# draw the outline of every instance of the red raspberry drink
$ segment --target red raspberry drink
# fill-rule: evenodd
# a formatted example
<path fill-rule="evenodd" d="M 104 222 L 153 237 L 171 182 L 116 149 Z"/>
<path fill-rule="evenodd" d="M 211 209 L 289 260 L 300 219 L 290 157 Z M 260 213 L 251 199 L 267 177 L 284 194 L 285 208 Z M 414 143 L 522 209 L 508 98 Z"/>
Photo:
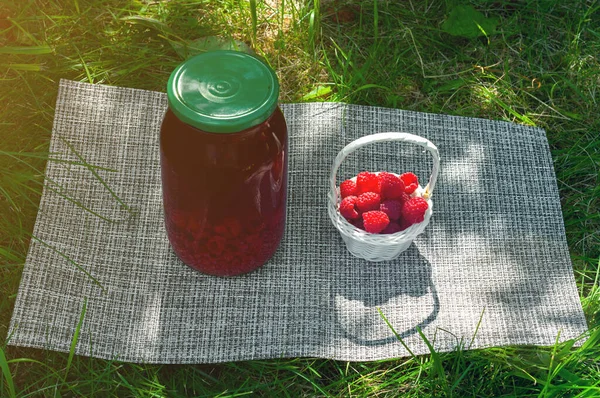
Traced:
<path fill-rule="evenodd" d="M 179 258 L 189 266 L 204 273 L 219 276 L 234 276 L 255 270 L 269 260 L 277 249 L 284 233 L 287 190 L 287 128 L 283 114 L 277 106 L 278 86 L 274 72 L 258 59 L 247 54 L 230 51 L 208 52 L 192 58 L 173 71 L 169 81 L 168 90 L 169 108 L 165 115 L 161 128 L 160 147 L 163 196 L 166 229 L 171 246 Z"/>

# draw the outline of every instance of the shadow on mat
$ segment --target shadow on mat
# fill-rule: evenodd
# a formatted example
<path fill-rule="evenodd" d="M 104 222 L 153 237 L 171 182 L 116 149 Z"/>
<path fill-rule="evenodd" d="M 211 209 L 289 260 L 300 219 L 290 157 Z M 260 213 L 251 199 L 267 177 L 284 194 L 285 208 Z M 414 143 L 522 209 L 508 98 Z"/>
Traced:
<path fill-rule="evenodd" d="M 362 262 L 353 264 L 347 274 L 348 278 L 341 277 L 332 283 L 332 297 L 337 326 L 342 330 L 342 335 L 357 344 L 368 346 L 384 345 L 398 341 L 398 337 L 404 338 L 416 333 L 418 328 L 424 328 L 436 319 L 440 309 L 438 294 L 433 282 L 431 265 L 419 252 L 414 244 L 395 260 L 377 263 Z M 392 328 L 385 323 L 386 318 Z"/>

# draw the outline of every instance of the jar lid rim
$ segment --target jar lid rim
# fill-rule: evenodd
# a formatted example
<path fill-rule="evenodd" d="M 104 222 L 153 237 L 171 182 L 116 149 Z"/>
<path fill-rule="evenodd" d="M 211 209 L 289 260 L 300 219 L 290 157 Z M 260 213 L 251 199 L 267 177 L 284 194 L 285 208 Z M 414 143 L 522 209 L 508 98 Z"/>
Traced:
<path fill-rule="evenodd" d="M 218 133 L 229 133 L 241 131 L 264 122 L 276 110 L 279 92 L 279 84 L 275 72 L 262 59 L 247 53 L 229 50 L 219 50 L 206 52 L 192 57 L 183 62 L 171 73 L 167 86 L 167 95 L 169 108 L 183 122 L 204 131 Z"/>

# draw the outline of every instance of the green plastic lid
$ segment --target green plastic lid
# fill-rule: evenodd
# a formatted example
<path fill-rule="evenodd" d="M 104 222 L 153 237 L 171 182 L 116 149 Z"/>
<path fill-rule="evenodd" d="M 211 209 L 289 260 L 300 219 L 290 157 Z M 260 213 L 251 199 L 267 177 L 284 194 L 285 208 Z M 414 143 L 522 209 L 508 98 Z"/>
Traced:
<path fill-rule="evenodd" d="M 279 91 L 277 76 L 272 69 L 259 59 L 246 53 L 224 50 L 206 52 L 188 59 L 174 70 L 169 79 L 167 87 L 168 104 L 173 113 L 182 121 L 204 131 L 218 133 L 229 133 L 241 131 L 264 122 L 276 110 Z"/>

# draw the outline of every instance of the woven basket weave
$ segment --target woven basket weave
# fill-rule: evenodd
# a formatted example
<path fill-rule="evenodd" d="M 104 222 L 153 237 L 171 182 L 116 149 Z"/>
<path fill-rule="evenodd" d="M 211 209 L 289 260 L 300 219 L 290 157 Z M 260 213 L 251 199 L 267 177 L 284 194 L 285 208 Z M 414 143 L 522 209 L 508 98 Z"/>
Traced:
<path fill-rule="evenodd" d="M 328 213 L 334 225 L 339 231 L 350 253 L 355 256 L 373 262 L 392 260 L 397 257 L 408 248 L 416 237 L 423 232 L 430 220 L 433 210 L 433 204 L 431 197 L 438 176 L 440 159 L 437 147 L 430 141 L 422 137 L 406 133 L 389 132 L 375 134 L 362 137 L 352 142 L 342 149 L 335 158 L 330 177 L 330 190 L 328 196 Z M 404 142 L 422 146 L 430 152 L 433 157 L 433 169 L 428 183 L 424 189 L 421 185 L 411 196 L 421 196 L 427 201 L 429 206 L 423 221 L 395 234 L 371 234 L 352 225 L 342 216 L 338 210 L 341 199 L 336 182 L 337 172 L 341 164 L 348 155 L 364 146 L 374 143 L 392 141 Z"/>

